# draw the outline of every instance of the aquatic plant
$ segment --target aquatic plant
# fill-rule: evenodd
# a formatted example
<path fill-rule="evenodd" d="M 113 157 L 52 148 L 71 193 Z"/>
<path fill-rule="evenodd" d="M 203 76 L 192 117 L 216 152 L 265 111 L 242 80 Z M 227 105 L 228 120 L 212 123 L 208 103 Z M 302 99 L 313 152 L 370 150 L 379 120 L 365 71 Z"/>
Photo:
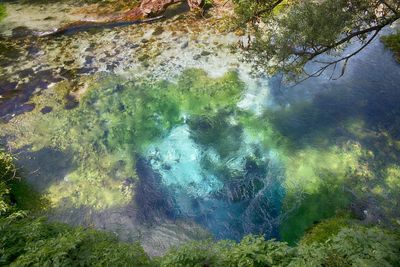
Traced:
<path fill-rule="evenodd" d="M 331 218 L 316 223 L 309 229 L 305 233 L 301 238 L 299 243 L 303 245 L 310 245 L 315 242 L 321 243 L 338 234 L 342 228 L 350 227 L 356 225 L 356 220 L 352 220 L 350 216 L 347 214 L 342 213 L 335 216 Z"/>
<path fill-rule="evenodd" d="M 6 13 L 6 8 L 4 4 L 2 3 L 0 3 L 0 22 L 5 18 L 7 14 Z"/>
<path fill-rule="evenodd" d="M 70 84 L 65 82 L 57 85 L 52 91 L 34 98 L 36 109 L 30 114 L 24 114 L 25 118 L 19 123 L 16 142 L 15 147 L 31 146 L 31 151 L 36 151 L 48 147 L 63 151 L 73 155 L 73 161 L 77 167 L 66 175 L 54 173 L 53 177 L 62 176 L 59 182 L 52 183 L 48 188 L 49 197 L 55 206 L 67 201 L 74 206 L 86 205 L 98 209 L 127 204 L 132 198 L 134 181 L 137 181 L 135 169 L 135 161 L 137 153 L 143 153 L 149 145 L 166 136 L 173 128 L 183 124 L 186 117 L 199 116 L 211 116 L 220 110 L 234 106 L 239 99 L 244 86 L 236 73 L 230 72 L 220 78 L 212 79 L 203 71 L 193 69 L 185 71 L 178 79 L 176 83 L 169 82 L 127 81 L 117 77 L 100 77 L 98 81 L 94 82 L 86 94 L 81 97 L 79 106 L 71 110 L 64 109 L 71 89 Z M 53 106 L 53 111 L 46 114 L 38 112 L 45 106 Z M 122 184 L 127 180 L 131 181 L 128 187 Z"/>
<path fill-rule="evenodd" d="M 174 81 L 149 81 L 145 79 L 130 80 L 126 78 L 105 75 L 89 76 L 74 84 L 63 82 L 33 98 L 35 110 L 17 117 L 0 129 L 3 136 L 13 135 L 8 140 L 11 147 L 28 149 L 42 167 L 52 163 L 43 152 L 50 148 L 62 154 L 68 161 L 69 168 L 50 168 L 45 180 L 41 175 L 41 188 L 46 192 L 54 207 L 91 207 L 98 211 L 131 204 L 139 180 L 136 167 L 138 155 L 146 159 L 154 172 L 160 175 L 160 182 L 156 185 L 172 199 L 168 214 L 190 218 L 205 226 L 220 238 L 233 238 L 238 240 L 246 233 L 262 233 L 279 237 L 292 244 L 300 240 L 301 236 L 317 222 L 334 216 L 355 201 L 348 189 L 358 196 L 374 195 L 387 215 L 397 219 L 393 206 L 396 201 L 396 178 L 388 178 L 386 158 L 377 161 L 371 159 L 372 147 L 365 140 L 376 135 L 359 129 L 372 123 L 353 110 L 344 109 L 325 109 L 326 103 L 347 103 L 347 94 L 336 96 L 327 93 L 311 101 L 300 101 L 290 106 L 267 110 L 260 115 L 237 107 L 245 87 L 236 72 L 229 72 L 218 78 L 211 78 L 202 70 L 188 69 Z M 354 137 L 345 139 L 336 133 L 338 126 Z M 89 84 L 85 94 L 75 90 L 75 85 L 84 83 Z M 79 104 L 71 110 L 69 104 L 73 95 L 79 97 Z M 393 135 L 386 135 L 387 149 L 391 151 L 395 140 L 388 140 Z M 44 107 L 52 107 L 52 112 L 43 114 L 39 111 Z M 395 169 L 396 155 L 391 152 L 391 166 Z M 227 223 L 234 229 L 225 231 Z"/>

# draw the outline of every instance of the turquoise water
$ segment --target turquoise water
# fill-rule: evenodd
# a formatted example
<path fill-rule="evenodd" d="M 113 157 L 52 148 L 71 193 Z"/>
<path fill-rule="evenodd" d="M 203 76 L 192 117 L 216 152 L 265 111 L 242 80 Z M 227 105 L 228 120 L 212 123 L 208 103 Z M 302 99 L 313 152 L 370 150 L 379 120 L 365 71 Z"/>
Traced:
<path fill-rule="evenodd" d="M 282 198 L 284 197 L 284 190 L 281 185 L 283 176 L 282 167 L 274 152 L 266 150 L 255 140 L 240 140 L 240 136 L 223 135 L 227 139 L 232 138 L 238 147 L 233 151 L 223 158 L 210 143 L 200 145 L 196 144 L 196 134 L 191 132 L 197 130 L 184 125 L 173 129 L 170 134 L 158 144 L 152 144 L 147 154 L 151 165 L 161 176 L 162 185 L 166 187 L 174 199 L 174 211 L 176 215 L 194 219 L 211 230 L 215 237 L 220 238 L 240 239 L 244 234 L 266 234 L 270 236 L 276 235 L 276 231 Z M 204 127 L 199 134 L 204 134 Z M 205 125 L 195 125 L 199 127 Z"/>
<path fill-rule="evenodd" d="M 297 231 L 301 232 L 315 222 L 334 215 L 337 211 L 346 211 L 357 202 L 353 195 L 337 186 L 337 181 L 330 185 L 332 179 L 338 179 L 342 170 L 350 171 L 344 162 L 334 163 L 337 159 L 349 156 L 337 150 L 327 157 L 317 154 L 314 169 L 318 169 L 318 177 L 322 182 L 318 192 L 306 193 L 302 196 L 302 204 L 288 213 L 289 208 L 282 203 L 288 200 L 286 180 L 289 173 L 285 170 L 287 162 L 281 156 L 289 154 L 290 162 L 296 163 L 295 154 L 299 151 L 327 151 L 334 146 L 344 146 L 350 142 L 357 142 L 363 149 L 374 155 L 375 164 L 359 155 L 357 159 L 356 173 L 365 164 L 369 164 L 373 182 L 364 182 L 366 187 L 384 184 L 384 168 L 398 163 L 400 148 L 387 144 L 400 138 L 398 119 L 400 108 L 400 68 L 379 43 L 375 42 L 372 47 L 351 62 L 348 72 L 342 79 L 336 81 L 323 78 L 309 80 L 297 86 L 286 88 L 272 79 L 269 84 L 276 104 L 272 109 L 265 109 L 263 115 L 254 117 L 256 124 L 274 128 L 285 141 L 285 146 L 264 140 L 267 133 L 261 131 L 254 135 L 249 133 L 251 127 L 242 121 L 240 111 L 219 113 L 215 117 L 199 118 L 184 116 L 184 123 L 170 131 L 168 135 L 150 146 L 145 154 L 154 171 L 160 174 L 161 186 L 165 187 L 173 200 L 172 210 L 175 216 L 193 219 L 207 228 L 218 238 L 229 238 L 238 240 L 245 234 L 263 234 L 268 237 L 283 238 L 289 241 L 299 238 Z M 338 182 L 345 187 L 362 182 L 356 174 L 345 174 L 346 182 Z M 359 134 L 351 127 L 361 127 L 360 131 L 374 134 Z M 372 198 L 376 201 L 386 201 L 377 193 Z M 391 220 L 384 216 L 398 216 L 378 214 L 380 220 Z M 315 156 L 311 153 L 304 156 L 309 159 Z M 332 168 L 324 166 L 331 164 L 339 164 Z M 282 152 L 282 147 L 288 147 L 289 151 Z M 308 178 L 298 176 L 299 181 Z M 302 230 L 287 229 L 297 227 Z M 387 139 L 383 140 L 382 135 L 386 135 Z"/>
<path fill-rule="evenodd" d="M 3 141 L 18 153 L 20 162 L 29 182 L 50 199 L 52 208 L 49 214 L 57 214 L 56 218 L 71 223 L 88 225 L 117 232 L 123 238 L 127 231 L 136 234 L 132 240 L 150 239 L 149 228 L 162 238 L 164 233 L 156 232 L 160 225 L 190 222 L 209 231 L 215 238 L 240 240 L 245 234 L 260 234 L 294 243 L 314 224 L 324 219 L 344 215 L 368 222 L 392 224 L 399 220 L 400 174 L 400 67 L 377 39 L 371 46 L 350 61 L 345 76 L 338 80 L 330 80 L 328 75 L 308 80 L 295 86 L 284 85 L 280 76 L 251 78 L 239 67 L 215 73 L 204 67 L 205 62 L 226 60 L 213 54 L 199 64 L 189 63 L 201 68 L 183 68 L 170 82 L 160 77 L 147 79 L 128 69 L 121 75 L 106 73 L 87 67 L 84 79 L 64 70 L 63 76 L 71 75 L 71 81 L 60 82 L 60 77 L 49 78 L 47 71 L 33 81 L 28 80 L 26 85 L 29 90 L 17 96 L 8 98 L 0 103 L 4 107 L 1 114 L 5 120 L 0 131 Z M 196 228 L 191 226 L 171 229 L 165 239 L 180 235 L 189 228 Z M 85 83 L 86 91 L 76 99 L 70 96 L 81 94 L 75 89 Z M 75 37 L 59 37 L 66 42 Z M 120 31 L 120 38 L 127 33 Z M 90 46 L 84 52 L 91 53 Z"/>

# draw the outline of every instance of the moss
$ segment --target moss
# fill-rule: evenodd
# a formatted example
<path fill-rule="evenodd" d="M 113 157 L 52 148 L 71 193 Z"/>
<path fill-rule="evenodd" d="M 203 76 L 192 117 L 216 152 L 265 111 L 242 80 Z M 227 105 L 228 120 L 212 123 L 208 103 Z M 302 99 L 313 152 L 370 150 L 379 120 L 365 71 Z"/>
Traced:
<path fill-rule="evenodd" d="M 349 215 L 342 214 L 344 215 L 339 215 L 329 219 L 323 220 L 323 221 L 312 226 L 305 234 L 301 239 L 300 242 L 301 245 L 310 245 L 315 242 L 321 243 L 325 242 L 330 238 L 338 234 L 342 228 L 351 226 L 351 220 Z"/>
<path fill-rule="evenodd" d="M 197 144 L 214 149 L 215 149 L 221 158 L 227 159 L 234 156 L 239 149 L 242 143 L 242 127 L 239 125 L 235 125 L 230 122 L 229 111 L 223 111 L 213 116 L 198 116 L 188 121 L 191 131 L 191 138 L 193 138 Z"/>
<path fill-rule="evenodd" d="M 388 187 L 392 190 L 396 191 L 400 191 L 400 166 L 396 165 L 391 165 L 393 166 L 389 166 L 386 171 L 387 174 L 386 179 L 386 183 Z"/>
<path fill-rule="evenodd" d="M 21 51 L 20 50 L 15 44 L 8 40 L 4 40 L 0 39 L 0 58 L 2 61 L 5 60 L 11 60 L 16 59 L 21 55 Z"/>
<path fill-rule="evenodd" d="M 397 33 L 386 36 L 383 36 L 381 39 L 383 43 L 384 43 L 386 47 L 392 50 L 398 62 L 400 63 L 400 31 L 397 32 Z"/>
<path fill-rule="evenodd" d="M 162 34 L 164 32 L 164 28 L 161 26 L 157 26 L 154 30 L 152 34 L 153 36 L 157 36 Z"/>
<path fill-rule="evenodd" d="M 0 3 L 0 22 L 7 16 L 6 12 L 6 8 L 4 4 L 2 3 Z"/>
<path fill-rule="evenodd" d="M 297 202 L 299 205 L 293 212 L 289 214 L 287 219 L 280 225 L 280 231 L 282 240 L 287 242 L 290 244 L 294 244 L 299 241 L 306 231 L 311 228 L 314 224 L 318 223 L 322 220 L 333 217 L 339 211 L 345 210 L 349 203 L 350 197 L 347 192 L 345 192 L 341 186 L 336 184 L 335 178 L 329 178 L 332 180 L 319 187 L 318 191 L 312 194 L 308 194 L 301 196 L 287 196 L 285 200 L 287 204 L 291 207 Z M 322 181 L 325 178 L 321 178 Z"/>

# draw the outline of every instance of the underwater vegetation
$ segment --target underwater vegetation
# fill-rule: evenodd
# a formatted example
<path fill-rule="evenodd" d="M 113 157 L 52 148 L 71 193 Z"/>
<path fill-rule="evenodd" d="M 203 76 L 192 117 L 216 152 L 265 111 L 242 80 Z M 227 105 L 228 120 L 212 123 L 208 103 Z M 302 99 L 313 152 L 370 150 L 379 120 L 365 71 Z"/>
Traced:
<path fill-rule="evenodd" d="M 311 100 L 257 113 L 237 107 L 246 89 L 237 72 L 231 71 L 218 78 L 210 78 L 204 70 L 187 69 L 174 81 L 149 81 L 101 74 L 84 78 L 88 85 L 85 93 L 73 91 L 70 83 L 62 82 L 32 98 L 35 109 L 3 124 L 0 133 L 14 149 L 28 151 L 23 162 L 33 161 L 43 169 L 28 181 L 46 195 L 52 208 L 61 209 L 88 207 L 98 211 L 130 205 L 140 210 L 137 200 L 145 202 L 148 214 L 162 201 L 162 213 L 153 212 L 158 216 L 191 219 L 206 228 L 218 239 L 230 238 L 238 241 L 248 234 L 264 234 L 267 238 L 275 237 L 294 244 L 300 240 L 304 233 L 324 219 L 350 217 L 372 223 L 379 221 L 387 225 L 396 225 L 398 218 L 399 174 L 396 128 L 388 124 L 377 126 L 377 122 L 384 116 L 385 122 L 393 120 L 394 107 L 390 114 L 376 106 L 365 106 L 363 100 L 354 101 L 355 109 L 346 108 L 338 109 L 337 105 L 349 106 L 345 93 L 332 98 L 329 91 Z M 140 178 L 150 174 L 156 178 L 149 192 L 136 191 L 141 183 Z M 380 115 L 364 117 L 371 110 Z M 158 220 L 153 216 L 142 216 L 146 220 Z M 378 153 L 385 146 L 390 153 Z M 395 95 L 387 101 L 398 99 Z M 328 99 L 334 104 L 326 105 Z M 368 208 L 369 214 L 362 213 Z"/>
<path fill-rule="evenodd" d="M 375 227 L 360 226 L 357 221 L 347 216 L 338 217 L 323 221 L 312 227 L 296 246 L 290 246 L 286 243 L 273 240 L 266 241 L 263 236 L 246 235 L 240 242 L 229 240 L 215 241 L 209 240 L 190 242 L 178 248 L 173 248 L 161 257 L 149 258 L 139 243 L 130 244 L 118 242 L 115 234 L 97 231 L 90 228 L 74 227 L 59 223 L 51 222 L 44 218 L 34 216 L 35 209 L 21 205 L 21 192 L 13 191 L 12 184 L 17 185 L 21 181 L 16 180 L 16 175 L 20 175 L 14 164 L 15 159 L 7 153 L 0 152 L 0 192 L 2 209 L 0 215 L 0 244 L 2 248 L 0 255 L 0 261 L 1 265 L 20 266 L 30 266 L 34 265 L 47 266 L 57 265 L 64 266 L 78 265 L 83 266 L 203 266 L 304 266 L 308 264 L 312 266 L 351 266 L 356 265 L 375 266 L 379 265 L 396 266 L 400 260 L 398 252 L 400 248 L 400 238 L 398 233 Z M 31 194 L 28 198 L 32 200 L 34 198 Z"/>
<path fill-rule="evenodd" d="M 6 8 L 4 4 L 0 3 L 0 22 L 5 18 L 7 14 L 6 13 Z"/>
<path fill-rule="evenodd" d="M 30 151 L 39 151 L 44 148 L 51 147 L 73 155 L 73 160 L 77 166 L 75 170 L 67 174 L 59 183 L 50 185 L 48 189 L 50 196 L 54 197 L 53 203 L 58 203 L 68 195 L 73 205 L 88 205 L 100 209 L 117 203 L 126 204 L 131 198 L 131 190 L 121 185 L 125 180 L 136 181 L 135 164 L 136 153 L 141 153 L 151 143 L 163 137 L 174 127 L 184 123 L 184 115 L 211 114 L 217 110 L 232 105 L 238 101 L 243 86 L 235 73 L 230 73 L 219 79 L 213 80 L 208 78 L 204 72 L 197 70 L 189 70 L 183 74 L 176 84 L 165 82 L 150 84 L 136 82 L 118 83 L 118 80 L 102 79 L 96 84 L 97 88 L 89 90 L 75 109 L 64 109 L 68 103 L 68 83 L 59 84 L 52 92 L 53 104 L 46 100 L 50 97 L 46 95 L 38 96 L 34 101 L 36 105 L 36 114 L 25 127 L 36 129 L 32 132 L 28 129 L 19 133 L 16 147 L 31 146 Z M 53 111 L 44 115 L 39 111 L 46 106 L 52 106 Z"/>

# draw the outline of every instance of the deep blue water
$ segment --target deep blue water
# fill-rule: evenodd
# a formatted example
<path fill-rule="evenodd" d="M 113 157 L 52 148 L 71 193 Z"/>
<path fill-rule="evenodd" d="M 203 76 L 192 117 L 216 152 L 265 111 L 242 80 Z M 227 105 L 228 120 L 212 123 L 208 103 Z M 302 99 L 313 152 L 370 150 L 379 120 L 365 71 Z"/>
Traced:
<path fill-rule="evenodd" d="M 285 174 L 281 163 L 273 150 L 262 148 L 256 140 L 246 139 L 241 133 L 237 137 L 227 136 L 225 138 L 242 138 L 240 145 L 230 156 L 229 160 L 221 158 L 212 147 L 203 146 L 197 143 L 191 132 L 194 125 L 189 123 L 173 129 L 169 135 L 159 142 L 152 145 L 144 156 L 158 178 L 157 186 L 166 202 L 162 205 L 156 202 L 145 209 L 167 209 L 169 218 L 186 218 L 193 219 L 212 232 L 217 239 L 241 239 L 246 233 L 263 234 L 269 237 L 279 237 L 279 227 L 282 217 L 282 202 L 285 196 L 285 191 L 282 183 Z M 351 135 L 342 128 L 342 123 L 350 119 L 363 119 L 365 129 L 383 130 L 395 139 L 400 139 L 400 66 L 393 58 L 391 53 L 383 47 L 379 41 L 375 41 L 372 45 L 351 60 L 344 76 L 337 80 L 328 80 L 329 72 L 324 76 L 307 80 L 293 87 L 282 84 L 280 77 L 269 79 L 269 85 L 275 105 L 271 110 L 275 115 L 274 124 L 284 136 L 288 138 L 296 148 L 316 147 L 321 148 L 339 141 L 356 139 L 368 148 L 375 151 L 378 156 L 382 154 L 380 149 L 367 138 L 363 139 Z M 229 171 L 218 169 L 217 165 L 223 163 Z M 390 163 L 390 159 L 383 155 L 380 160 Z M 327 130 L 322 143 L 320 134 Z M 139 171 L 139 176 L 146 178 Z M 151 193 L 147 197 L 155 197 Z"/>

